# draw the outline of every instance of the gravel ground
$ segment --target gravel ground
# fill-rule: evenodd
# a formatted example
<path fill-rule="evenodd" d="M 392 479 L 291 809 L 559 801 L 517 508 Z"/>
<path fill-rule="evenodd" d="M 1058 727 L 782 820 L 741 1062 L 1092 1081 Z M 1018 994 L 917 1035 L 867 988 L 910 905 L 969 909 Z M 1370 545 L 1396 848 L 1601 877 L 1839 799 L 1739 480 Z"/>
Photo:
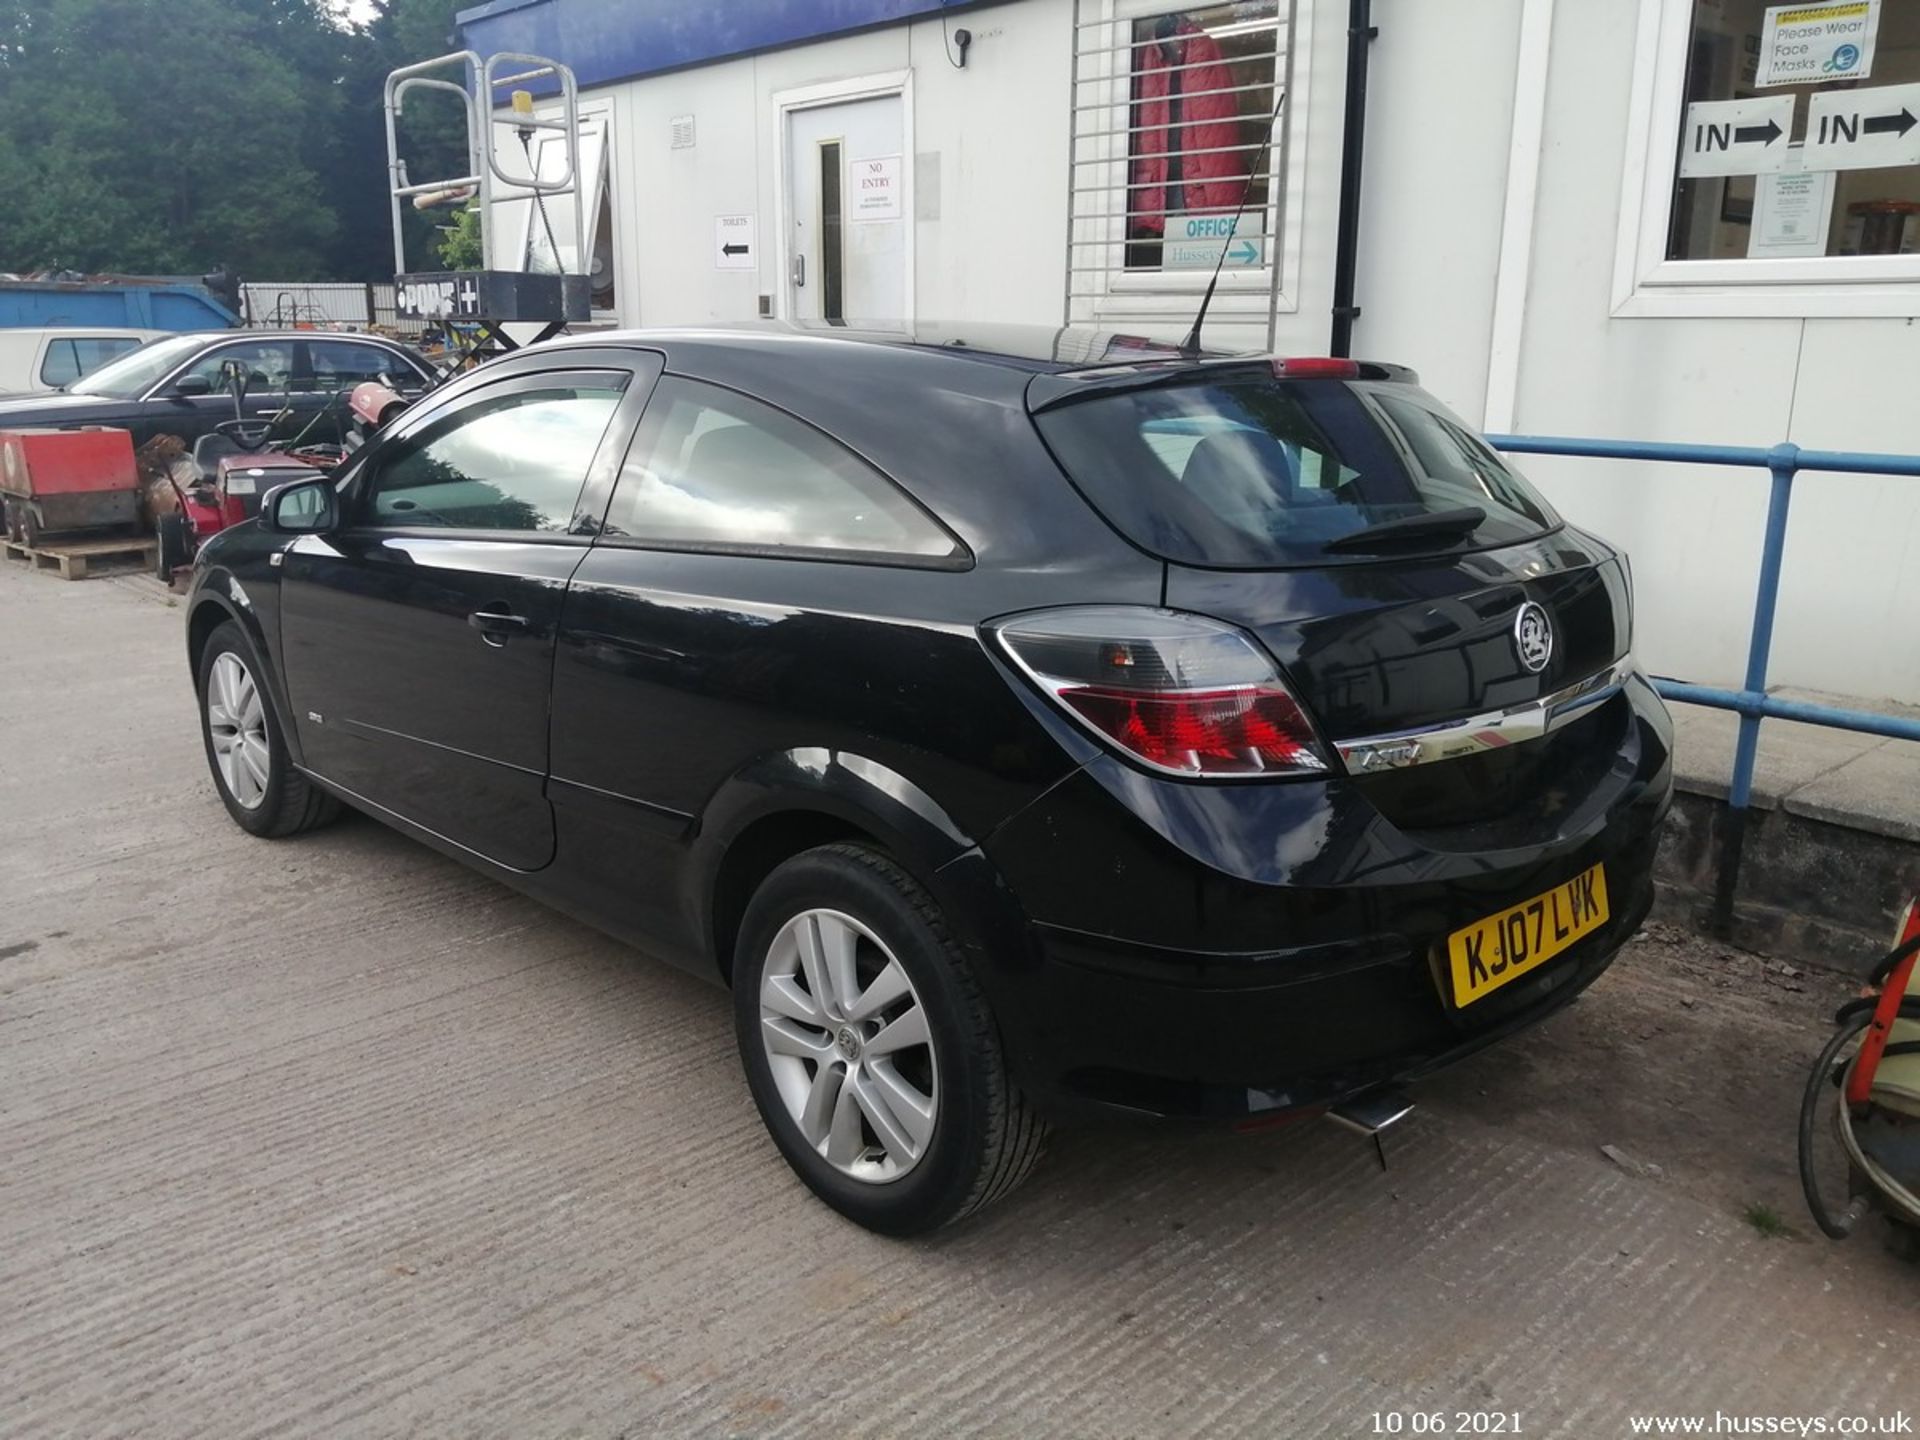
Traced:
<path fill-rule="evenodd" d="M 0 1435 L 491 1435 L 1366 1436 L 1412 1410 L 1516 1413 L 1523 1435 L 1623 1436 L 1640 1413 L 1885 1417 L 1920 1404 L 1902 1343 L 1920 1338 L 1919 1274 L 1870 1234 L 1836 1246 L 1812 1234 L 1791 1175 L 1797 1087 L 1842 986 L 1655 927 L 1579 1005 L 1528 1035 L 1427 1084 L 1382 1173 L 1366 1145 L 1319 1123 L 1249 1137 L 1113 1127 L 1064 1132 L 1032 1183 L 984 1218 L 925 1243 L 878 1240 L 810 1201 L 762 1134 L 734 1060 L 725 996 L 526 901 L 359 817 L 297 842 L 257 843 L 227 823 L 203 769 L 174 603 L 139 578 L 66 583 L 1 565 L 0 824 Z"/>

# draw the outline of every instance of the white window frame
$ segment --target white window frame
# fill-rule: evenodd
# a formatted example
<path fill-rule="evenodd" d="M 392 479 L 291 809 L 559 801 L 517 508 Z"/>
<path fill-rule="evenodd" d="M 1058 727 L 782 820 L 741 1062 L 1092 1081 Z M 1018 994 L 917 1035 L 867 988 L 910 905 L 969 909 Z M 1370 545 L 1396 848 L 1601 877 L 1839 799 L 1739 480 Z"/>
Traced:
<path fill-rule="evenodd" d="M 910 323 L 916 318 L 916 260 L 918 224 L 915 193 L 914 102 L 912 69 L 905 69 L 806 85 L 774 92 L 772 96 L 774 148 L 774 312 L 780 319 L 793 319 L 790 219 L 791 196 L 789 119 L 793 112 L 858 100 L 899 95 L 902 113 L 902 182 L 901 211 L 904 222 L 903 313 L 897 318 Z"/>
<path fill-rule="evenodd" d="M 1612 314 L 1617 317 L 1714 317 L 1733 318 L 1920 317 L 1920 256 L 1850 256 L 1675 261 L 1666 257 L 1694 0 L 1641 0 L 1615 263 Z"/>
<path fill-rule="evenodd" d="M 1248 318 L 1299 311 L 1305 229 L 1305 176 L 1314 0 L 1277 0 L 1277 10 L 1288 40 L 1284 62 L 1276 66 L 1275 86 L 1286 90 L 1286 103 L 1266 161 L 1270 174 L 1278 158 L 1280 184 L 1271 187 L 1260 229 L 1279 239 L 1281 252 L 1277 288 L 1271 259 L 1260 267 L 1221 269 L 1212 314 Z M 1163 314 L 1171 318 L 1188 317 L 1213 274 L 1204 268 L 1127 272 L 1122 269 L 1127 242 L 1122 231 L 1109 246 L 1073 242 L 1104 237 L 1080 234 L 1078 226 L 1099 224 L 1101 217 L 1076 215 L 1070 227 L 1067 282 L 1070 293 L 1079 289 L 1077 256 L 1100 256 L 1090 275 L 1105 275 L 1105 296 L 1069 293 L 1068 314 L 1086 306 L 1099 324 L 1109 310 L 1126 319 Z M 1076 19 L 1112 27 L 1111 35 L 1137 20 L 1201 7 L 1217 0 L 1080 0 Z M 1124 184 L 1132 169 L 1126 134 L 1091 146 L 1112 164 L 1077 165 L 1076 140 L 1069 143 L 1069 194 L 1076 193 L 1084 170 L 1095 184 Z M 1117 93 L 1104 129 L 1124 131 L 1131 121 L 1130 73 L 1082 75 L 1069 91 L 1069 125 L 1087 83 L 1111 79 Z M 1071 41 L 1078 51 L 1078 30 Z"/>

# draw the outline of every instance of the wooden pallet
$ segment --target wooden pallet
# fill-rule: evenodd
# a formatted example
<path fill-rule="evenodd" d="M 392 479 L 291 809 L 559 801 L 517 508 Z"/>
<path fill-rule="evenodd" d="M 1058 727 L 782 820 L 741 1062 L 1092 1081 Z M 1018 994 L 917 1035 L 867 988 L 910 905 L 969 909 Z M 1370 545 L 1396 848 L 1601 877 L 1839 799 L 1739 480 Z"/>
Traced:
<path fill-rule="evenodd" d="M 44 545 L 34 548 L 13 540 L 0 540 L 0 552 L 8 558 L 25 561 L 35 569 L 56 570 L 64 580 L 80 580 L 88 576 L 91 563 L 120 560 L 151 568 L 156 560 L 157 540 L 137 536 Z"/>

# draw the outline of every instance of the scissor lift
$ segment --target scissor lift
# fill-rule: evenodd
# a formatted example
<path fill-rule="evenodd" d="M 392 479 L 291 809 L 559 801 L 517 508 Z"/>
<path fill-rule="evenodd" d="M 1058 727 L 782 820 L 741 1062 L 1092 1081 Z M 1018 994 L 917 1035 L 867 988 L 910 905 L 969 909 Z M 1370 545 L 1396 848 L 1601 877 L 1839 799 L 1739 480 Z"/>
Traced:
<path fill-rule="evenodd" d="M 549 338 L 571 324 L 589 319 L 590 295 L 580 168 L 577 85 L 569 66 L 541 57 L 504 51 L 484 59 L 469 49 L 396 69 L 386 79 L 384 103 L 394 247 L 397 314 L 408 319 L 474 325 L 492 354 L 519 347 L 503 326 L 530 323 L 542 327 L 530 344 Z M 547 230 L 558 274 L 488 268 L 451 271 L 408 271 L 403 217 L 407 201 L 424 210 L 436 204 L 477 202 L 483 258 L 498 260 L 488 241 L 496 202 L 525 198 Z M 413 182 L 398 148 L 398 121 L 410 93 L 430 90 L 458 95 L 466 121 L 467 163 L 464 176 Z M 560 246 L 553 244 L 546 201 L 571 196 L 575 260 L 581 273 L 568 273 Z M 539 131 L 559 132 L 564 145 L 564 175 L 543 180 L 527 141 Z M 501 128 L 512 132 L 529 158 L 528 176 L 513 175 L 501 166 L 495 141 Z M 539 118 L 530 86 L 557 87 L 558 118 Z"/>

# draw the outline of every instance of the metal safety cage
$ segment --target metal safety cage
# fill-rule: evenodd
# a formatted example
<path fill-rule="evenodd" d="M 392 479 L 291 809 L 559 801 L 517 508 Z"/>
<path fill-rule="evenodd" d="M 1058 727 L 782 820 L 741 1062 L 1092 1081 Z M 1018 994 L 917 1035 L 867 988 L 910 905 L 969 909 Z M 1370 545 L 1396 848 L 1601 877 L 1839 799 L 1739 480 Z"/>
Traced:
<path fill-rule="evenodd" d="M 389 73 L 383 95 L 396 275 L 406 274 L 404 203 L 416 197 L 471 191 L 478 200 L 483 256 L 494 259 L 488 232 L 495 202 L 528 199 L 542 204 L 547 198 L 572 195 L 576 260 L 585 259 L 583 188 L 580 175 L 578 93 L 574 74 L 567 65 L 534 55 L 502 51 L 484 59 L 469 49 L 403 67 Z M 408 94 L 426 91 L 450 92 L 460 98 L 466 123 L 467 161 L 465 175 L 418 182 L 411 180 L 399 151 L 398 126 Z M 536 166 L 524 177 L 502 168 L 493 136 L 497 127 L 519 132 L 556 131 L 564 141 L 565 172 L 554 179 L 542 179 Z M 537 86 L 557 91 L 558 116 L 542 118 L 529 111 L 502 111 L 516 89 Z M 446 77 L 449 70 L 459 71 L 459 81 Z M 564 272 L 563 260 L 556 250 L 555 263 Z"/>
<path fill-rule="evenodd" d="M 1184 326 L 1224 251 L 1220 296 L 1256 296 L 1261 303 L 1260 322 L 1270 328 L 1278 294 L 1290 117 L 1284 107 L 1270 144 L 1267 132 L 1275 100 L 1289 88 L 1295 0 L 1192 1 L 1181 6 L 1154 0 L 1075 0 L 1065 321 L 1068 325 L 1144 322 Z M 1182 182 L 1232 188 L 1228 202 L 1172 211 L 1168 191 Z M 1252 166 L 1266 179 L 1266 190 L 1232 226 L 1233 211 Z M 1237 125 L 1234 143 L 1184 144 L 1192 128 Z M 1161 48 L 1171 37 L 1204 38 L 1209 53 L 1194 59 L 1190 43 L 1171 64 Z M 1143 204 L 1154 199 L 1163 229 L 1158 239 L 1146 232 Z M 1195 103 L 1217 112 L 1229 106 L 1235 114 L 1194 118 Z M 1167 232 L 1190 220 L 1194 238 Z"/>

